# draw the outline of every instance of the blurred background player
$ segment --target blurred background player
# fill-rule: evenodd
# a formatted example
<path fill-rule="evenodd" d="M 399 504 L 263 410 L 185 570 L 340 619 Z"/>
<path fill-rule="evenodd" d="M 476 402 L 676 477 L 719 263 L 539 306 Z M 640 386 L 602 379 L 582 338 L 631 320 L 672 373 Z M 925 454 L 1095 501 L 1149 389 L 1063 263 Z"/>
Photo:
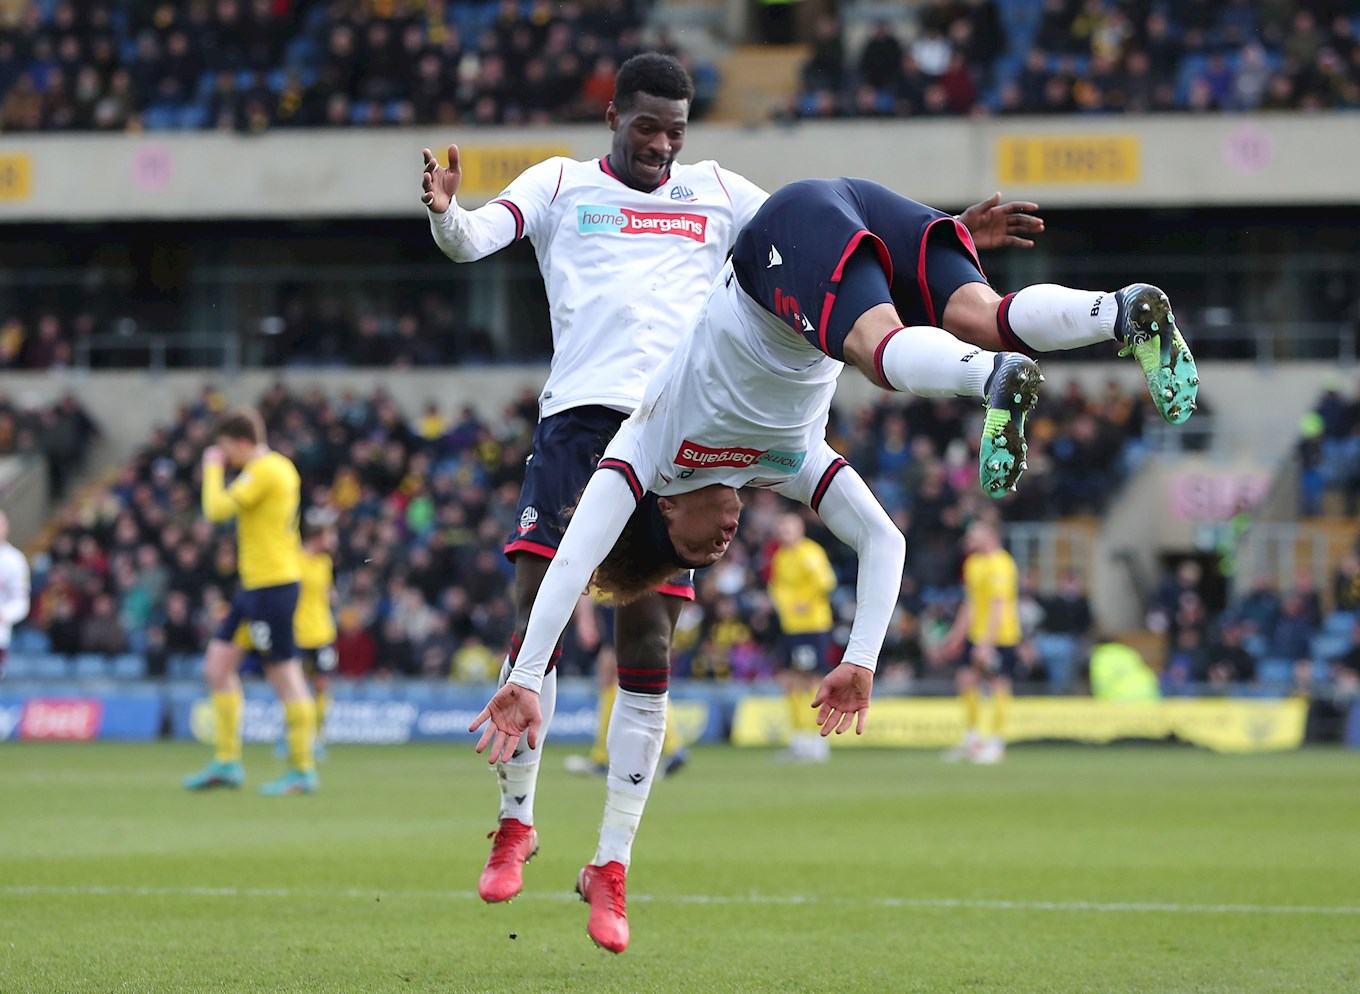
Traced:
<path fill-rule="evenodd" d="M 997 525 L 975 520 L 964 534 L 963 599 L 954 623 L 941 648 L 950 658 L 964 653 L 955 676 L 964 713 L 965 734 L 959 746 L 946 752 L 945 758 L 954 762 L 964 758 L 983 765 L 1000 762 L 1005 756 L 1005 726 L 1022 635 L 1019 611 L 1019 574 L 1015 561 L 1002 545 Z M 984 737 L 980 730 L 980 686 L 986 686 L 993 702 L 990 735 Z"/>
<path fill-rule="evenodd" d="M 292 462 L 267 446 L 262 419 L 254 410 L 244 410 L 227 418 L 217 431 L 217 443 L 203 450 L 202 510 L 212 522 L 237 521 L 240 589 L 207 649 L 203 670 L 212 695 L 215 744 L 214 761 L 183 781 L 188 790 L 241 786 L 245 779 L 241 756 L 243 700 L 239 671 L 247 650 L 258 654 L 264 664 L 266 677 L 283 703 L 289 748 L 289 768 L 282 777 L 261 787 L 263 795 L 281 795 L 314 792 L 318 786 L 313 750 L 316 711 L 294 646 L 294 617 L 298 603 L 301 572 L 298 524 L 301 478 Z M 229 488 L 224 483 L 227 465 L 238 471 Z"/>
<path fill-rule="evenodd" d="M 614 137 L 607 155 L 583 162 L 555 156 L 526 170 L 497 198 L 479 210 L 465 211 L 455 201 L 462 177 L 457 146 L 449 146 L 447 169 L 424 149 L 423 195 L 433 235 L 442 252 L 457 263 L 475 261 L 526 237 L 533 243 L 544 279 L 552 322 L 553 356 L 520 498 L 517 527 L 504 548 L 515 569 L 516 630 L 500 677 L 503 683 L 515 663 L 535 598 L 565 529 L 565 510 L 576 503 L 608 442 L 640 401 L 650 374 L 691 326 L 739 231 L 767 198 L 762 189 L 711 161 L 680 165 L 694 87 L 686 69 L 671 56 L 645 52 L 621 65 L 605 118 Z M 636 771 L 656 762 L 664 735 L 671 637 L 684 600 L 693 599 L 692 577 L 680 570 L 675 581 L 615 611 L 618 688 L 611 711 L 606 803 L 597 863 L 625 864 L 653 779 Z M 488 902 L 508 901 L 522 890 L 522 868 L 538 847 L 533 808 L 543 743 L 541 737 L 497 764 L 500 807 L 491 851 L 479 882 L 479 895 Z M 549 728 L 556 703 L 555 656 L 542 685 L 543 728 Z M 669 184 L 670 195 L 652 195 Z"/>
<path fill-rule="evenodd" d="M 806 526 L 799 512 L 783 513 L 776 526 L 777 546 L 770 559 L 768 588 L 781 628 L 780 655 L 783 668 L 781 675 L 790 708 L 792 736 L 786 758 L 799 762 L 824 762 L 830 759 L 830 740 L 820 735 L 811 704 L 820 681 L 827 671 L 834 615 L 830 599 L 838 583 L 825 549 L 806 535 Z"/>
<path fill-rule="evenodd" d="M 301 528 L 302 545 L 300 555 L 301 578 L 297 609 L 294 618 L 295 645 L 313 694 L 315 713 L 313 751 L 317 759 L 324 759 L 323 731 L 330 698 L 330 682 L 339 661 L 335 647 L 337 631 L 333 608 L 334 597 L 332 556 L 338 544 L 338 534 L 329 520 L 304 522 Z M 290 754 L 287 734 L 275 748 L 276 757 L 285 758 Z"/>
<path fill-rule="evenodd" d="M 299 597 L 294 626 L 296 644 L 305 674 L 309 677 L 314 699 L 314 751 L 318 756 L 324 748 L 323 733 L 325 718 L 330 702 L 330 680 L 335 671 L 338 659 L 334 643 L 337 633 L 333 607 L 334 596 L 332 556 L 338 544 L 337 531 L 329 521 L 304 522 L 301 530 L 302 546 L 300 557 L 301 575 Z"/>
<path fill-rule="evenodd" d="M 9 518 L 4 512 L 0 510 L 0 678 L 4 674 L 13 628 L 28 616 L 31 604 L 31 587 L 29 566 L 23 553 L 9 542 Z"/>

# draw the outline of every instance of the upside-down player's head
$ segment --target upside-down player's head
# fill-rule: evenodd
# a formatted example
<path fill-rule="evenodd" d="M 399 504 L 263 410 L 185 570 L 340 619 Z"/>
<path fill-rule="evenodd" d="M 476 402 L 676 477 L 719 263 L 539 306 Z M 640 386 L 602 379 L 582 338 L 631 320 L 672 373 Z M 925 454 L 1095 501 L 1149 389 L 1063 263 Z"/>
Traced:
<path fill-rule="evenodd" d="M 617 542 L 595 572 L 593 583 L 617 602 L 625 603 L 655 589 L 681 571 L 713 565 L 725 554 L 737 529 L 742 504 L 736 489 L 722 485 L 713 485 L 692 492 L 671 496 L 646 495 L 633 514 Z"/>
<path fill-rule="evenodd" d="M 688 71 L 673 57 L 659 53 L 643 53 L 627 60 L 616 74 L 614 95 L 606 111 L 606 120 L 614 133 L 609 161 L 621 181 L 634 188 L 645 191 L 653 190 L 663 182 L 683 146 L 694 88 Z"/>
<path fill-rule="evenodd" d="M 218 427 L 217 436 L 218 443 L 225 453 L 227 463 L 234 468 L 241 468 L 254 457 L 259 447 L 265 444 L 266 438 L 263 422 L 258 413 L 251 409 L 242 409 L 227 417 Z"/>

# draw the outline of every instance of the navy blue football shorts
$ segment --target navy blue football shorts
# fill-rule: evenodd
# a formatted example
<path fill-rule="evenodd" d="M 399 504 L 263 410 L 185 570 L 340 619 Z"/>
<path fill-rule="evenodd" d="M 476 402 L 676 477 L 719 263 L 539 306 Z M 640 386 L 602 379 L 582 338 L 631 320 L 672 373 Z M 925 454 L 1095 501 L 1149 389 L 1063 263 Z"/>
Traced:
<path fill-rule="evenodd" d="M 239 591 L 232 600 L 229 611 L 215 633 L 215 638 L 232 643 L 258 657 L 265 664 L 285 662 L 296 657 L 293 621 L 301 584 L 294 582 L 274 586 Z"/>
<path fill-rule="evenodd" d="M 961 285 L 986 281 L 968 229 L 950 215 L 898 195 L 877 183 L 855 179 L 796 181 L 775 192 L 738 235 L 732 259 L 738 281 L 747 294 L 829 356 L 844 361 L 844 341 L 858 316 L 879 303 L 893 303 L 905 325 L 941 326 L 945 305 Z"/>
<path fill-rule="evenodd" d="M 603 453 L 627 415 L 607 407 L 588 405 L 566 410 L 541 419 L 536 428 L 518 505 L 517 526 L 508 538 L 503 553 L 512 560 L 519 554 L 527 553 L 549 559 L 554 557 L 568 522 L 567 511 L 576 505 Z M 678 575 L 670 582 L 658 588 L 659 592 L 692 600 L 694 596 L 693 573 L 687 572 Z"/>
<path fill-rule="evenodd" d="M 795 634 L 783 634 L 780 639 L 780 658 L 786 670 L 797 673 L 822 674 L 829 672 L 828 658 L 831 638 L 829 631 Z"/>
<path fill-rule="evenodd" d="M 1013 679 L 1019 662 L 1018 646 L 997 646 L 994 650 L 991 662 L 983 668 L 984 674 L 990 676 L 1002 676 Z M 964 665 L 971 666 L 974 644 L 970 641 L 965 644 L 964 658 Z"/>

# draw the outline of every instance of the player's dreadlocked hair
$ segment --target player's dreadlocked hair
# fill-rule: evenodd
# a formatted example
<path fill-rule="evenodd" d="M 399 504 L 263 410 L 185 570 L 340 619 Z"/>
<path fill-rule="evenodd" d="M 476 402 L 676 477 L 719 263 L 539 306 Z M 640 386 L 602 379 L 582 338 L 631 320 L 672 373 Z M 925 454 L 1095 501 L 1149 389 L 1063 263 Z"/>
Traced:
<path fill-rule="evenodd" d="M 619 538 L 594 573 L 591 583 L 615 604 L 626 604 L 643 596 L 675 577 L 677 573 L 693 567 L 677 554 L 669 538 L 665 521 L 658 508 L 656 495 L 649 493 L 639 502 Z"/>
<path fill-rule="evenodd" d="M 638 94 L 644 93 L 666 99 L 692 101 L 694 94 L 694 86 L 688 71 L 673 57 L 655 52 L 650 52 L 633 56 L 622 65 L 616 75 L 613 102 L 620 111 L 632 110 Z"/>

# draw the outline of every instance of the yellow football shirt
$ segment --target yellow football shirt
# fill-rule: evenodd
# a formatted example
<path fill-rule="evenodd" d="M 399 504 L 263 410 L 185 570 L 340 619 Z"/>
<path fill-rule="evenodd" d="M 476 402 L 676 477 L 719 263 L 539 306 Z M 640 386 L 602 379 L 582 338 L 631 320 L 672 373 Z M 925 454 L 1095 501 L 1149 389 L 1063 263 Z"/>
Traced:
<path fill-rule="evenodd" d="M 813 540 L 804 538 L 794 546 L 781 546 L 772 558 L 769 586 L 769 592 L 784 633 L 793 635 L 831 631 L 833 616 L 829 596 L 836 589 L 836 577 L 825 551 Z"/>
<path fill-rule="evenodd" d="M 300 496 L 300 477 L 292 462 L 279 453 L 270 451 L 249 461 L 228 488 L 224 486 L 224 469 L 220 466 L 205 465 L 203 477 L 202 507 L 206 517 L 215 523 L 237 518 L 238 570 L 243 589 L 251 590 L 299 581 L 301 576 L 298 519 Z"/>
<path fill-rule="evenodd" d="M 336 627 L 330 601 L 333 578 L 332 560 L 327 553 L 312 553 L 305 550 L 300 553 L 301 583 L 298 605 L 294 617 L 295 643 L 299 649 L 318 649 L 331 645 L 336 639 Z"/>
<path fill-rule="evenodd" d="M 975 553 L 968 556 L 964 564 L 964 579 L 965 593 L 970 610 L 969 640 L 975 644 L 986 641 L 993 602 L 1001 600 L 1001 611 L 993 644 L 1000 647 L 1016 646 L 1022 640 L 1018 607 L 1018 570 L 1012 557 L 1003 548 L 992 553 Z"/>

